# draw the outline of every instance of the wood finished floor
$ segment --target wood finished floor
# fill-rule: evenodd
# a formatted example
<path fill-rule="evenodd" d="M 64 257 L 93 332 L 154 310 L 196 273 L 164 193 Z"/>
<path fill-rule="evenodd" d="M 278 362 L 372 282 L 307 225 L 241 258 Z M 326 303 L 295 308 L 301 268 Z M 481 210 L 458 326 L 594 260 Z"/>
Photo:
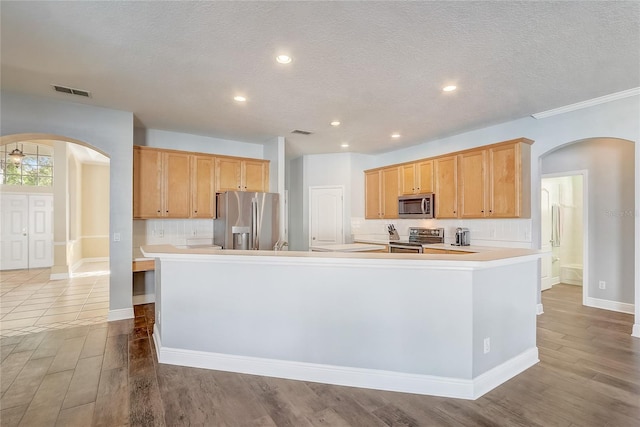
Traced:
<path fill-rule="evenodd" d="M 32 334 L 2 339 L 0 422 L 1 426 L 282 426 L 640 426 L 640 339 L 630 337 L 633 316 L 581 306 L 581 289 L 568 285 L 557 285 L 543 293 L 544 314 L 538 317 L 538 343 L 541 362 L 475 401 L 460 400 L 335 386 L 158 364 L 150 335 L 154 320 L 153 305 L 135 306 L 135 319 Z"/>

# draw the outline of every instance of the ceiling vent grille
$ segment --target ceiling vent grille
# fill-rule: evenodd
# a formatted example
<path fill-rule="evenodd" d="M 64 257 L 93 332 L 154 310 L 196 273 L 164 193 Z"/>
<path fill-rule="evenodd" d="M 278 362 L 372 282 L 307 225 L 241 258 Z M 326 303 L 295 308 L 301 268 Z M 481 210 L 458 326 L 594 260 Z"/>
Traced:
<path fill-rule="evenodd" d="M 297 129 L 294 130 L 290 132 L 293 134 L 309 135 L 313 133 L 309 131 L 307 131 Z"/>
<path fill-rule="evenodd" d="M 85 97 L 89 97 L 91 96 L 89 91 L 62 86 L 58 85 L 52 85 L 55 91 L 63 93 L 76 95 Z"/>

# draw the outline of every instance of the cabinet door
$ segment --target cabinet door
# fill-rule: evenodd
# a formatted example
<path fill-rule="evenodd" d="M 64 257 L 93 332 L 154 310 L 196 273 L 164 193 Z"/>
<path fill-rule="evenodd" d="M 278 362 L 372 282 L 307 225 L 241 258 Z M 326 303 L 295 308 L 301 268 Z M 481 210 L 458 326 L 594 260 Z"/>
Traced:
<path fill-rule="evenodd" d="M 192 187 L 191 208 L 191 217 L 196 218 L 215 218 L 215 186 L 214 184 L 215 176 L 214 172 L 215 168 L 215 158 L 212 156 L 205 156 L 197 155 L 192 157 L 191 183 Z"/>
<path fill-rule="evenodd" d="M 466 218 L 482 218 L 488 215 L 486 207 L 486 174 L 487 154 L 487 150 L 479 150 L 461 154 L 458 159 L 459 177 L 459 217 Z"/>
<path fill-rule="evenodd" d="M 457 180 L 457 156 L 450 156 L 436 159 L 434 165 L 435 187 L 435 196 L 436 218 L 457 218 L 457 189 L 458 185 Z"/>
<path fill-rule="evenodd" d="M 190 218 L 190 204 L 191 200 L 190 181 L 191 176 L 190 169 L 190 155 L 183 153 L 165 152 L 163 159 L 164 187 L 163 191 L 164 199 L 164 216 L 172 218 Z"/>
<path fill-rule="evenodd" d="M 417 178 L 417 189 L 416 193 L 429 193 L 433 192 L 434 188 L 433 181 L 433 160 L 425 161 L 416 164 Z"/>
<path fill-rule="evenodd" d="M 375 171 L 373 172 L 365 172 L 365 219 L 375 219 L 380 218 L 381 214 L 380 207 L 380 195 L 381 191 L 380 182 L 380 171 Z"/>
<path fill-rule="evenodd" d="M 398 206 L 399 184 L 399 167 L 388 168 L 381 171 L 382 195 L 382 218 L 398 218 Z"/>
<path fill-rule="evenodd" d="M 252 192 L 266 192 L 269 190 L 268 179 L 268 169 L 269 163 L 264 161 L 259 161 L 247 160 L 243 162 L 243 173 L 244 181 L 242 190 Z"/>
<path fill-rule="evenodd" d="M 490 211 L 489 215 L 493 217 L 518 217 L 522 214 L 520 210 L 521 204 L 521 167 L 520 144 L 513 144 L 496 147 L 489 149 L 489 173 Z"/>
<path fill-rule="evenodd" d="M 416 166 L 417 165 L 413 164 L 406 165 L 400 166 L 400 195 L 409 195 L 414 194 L 419 192 L 416 186 L 417 177 L 416 174 Z"/>
<path fill-rule="evenodd" d="M 154 218 L 162 216 L 162 200 L 161 196 L 162 168 L 162 152 L 155 150 L 143 150 L 134 148 L 133 153 L 133 218 Z"/>
<path fill-rule="evenodd" d="M 215 168 L 216 178 L 216 192 L 233 191 L 241 191 L 241 177 L 242 163 L 240 159 L 216 158 L 216 164 Z"/>

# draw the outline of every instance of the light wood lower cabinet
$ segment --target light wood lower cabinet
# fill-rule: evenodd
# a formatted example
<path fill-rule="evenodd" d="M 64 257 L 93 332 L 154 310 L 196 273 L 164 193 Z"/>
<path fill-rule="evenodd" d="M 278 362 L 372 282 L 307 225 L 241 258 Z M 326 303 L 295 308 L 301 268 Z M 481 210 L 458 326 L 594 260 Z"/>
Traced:
<path fill-rule="evenodd" d="M 392 167 L 379 170 L 367 171 L 365 174 L 365 218 L 371 219 L 386 218 L 391 219 L 398 218 L 399 173 L 399 167 Z"/>

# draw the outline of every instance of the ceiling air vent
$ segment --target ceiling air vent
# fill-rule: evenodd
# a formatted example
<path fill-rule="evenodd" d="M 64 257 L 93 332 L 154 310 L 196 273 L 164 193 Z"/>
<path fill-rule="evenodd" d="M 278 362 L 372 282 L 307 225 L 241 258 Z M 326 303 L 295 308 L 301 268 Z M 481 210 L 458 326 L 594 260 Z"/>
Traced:
<path fill-rule="evenodd" d="M 55 91 L 63 93 L 70 94 L 87 97 L 90 97 L 90 92 L 85 90 L 77 89 L 72 88 L 58 85 L 52 85 Z"/>
<path fill-rule="evenodd" d="M 307 131 L 297 129 L 294 130 L 290 132 L 293 134 L 309 135 L 313 133 L 309 131 Z"/>

